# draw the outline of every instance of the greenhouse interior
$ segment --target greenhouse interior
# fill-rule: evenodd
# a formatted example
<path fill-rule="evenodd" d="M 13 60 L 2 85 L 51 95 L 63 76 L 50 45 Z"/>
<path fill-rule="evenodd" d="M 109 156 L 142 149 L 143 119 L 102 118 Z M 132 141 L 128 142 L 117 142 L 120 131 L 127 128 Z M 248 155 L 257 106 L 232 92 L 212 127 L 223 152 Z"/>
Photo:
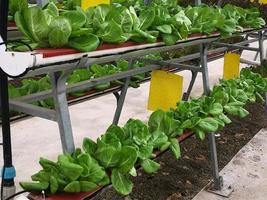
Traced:
<path fill-rule="evenodd" d="M 0 140 L 1 200 L 227 200 L 267 200 L 267 0 L 0 0 L 0 119 L 2 136 Z"/>

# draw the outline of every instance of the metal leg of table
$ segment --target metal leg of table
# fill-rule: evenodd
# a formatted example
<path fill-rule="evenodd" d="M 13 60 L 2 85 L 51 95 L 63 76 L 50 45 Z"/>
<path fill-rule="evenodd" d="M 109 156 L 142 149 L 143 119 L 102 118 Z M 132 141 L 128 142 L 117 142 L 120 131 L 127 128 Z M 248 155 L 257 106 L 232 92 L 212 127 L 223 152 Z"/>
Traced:
<path fill-rule="evenodd" d="M 253 60 L 256 61 L 259 55 L 259 52 L 256 52 L 256 54 Z"/>
<path fill-rule="evenodd" d="M 186 92 L 184 93 L 183 98 L 184 101 L 188 101 L 192 90 L 196 80 L 198 73 L 198 72 L 191 71 L 192 75 L 192 77 L 188 88 Z"/>
<path fill-rule="evenodd" d="M 267 31 L 263 31 L 263 43 L 267 38 Z M 267 58 L 267 49 L 265 52 L 265 58 Z"/>
<path fill-rule="evenodd" d="M 117 100 L 117 105 L 115 113 L 113 120 L 113 124 L 116 125 L 120 122 L 119 121 L 121 114 L 124 103 L 129 86 L 131 78 L 132 77 L 127 77 L 125 81 L 122 89 L 120 93 L 119 98 L 118 96 L 114 94 Z M 133 66 L 133 60 L 130 60 L 129 62 L 128 69 L 131 69 Z"/>
<path fill-rule="evenodd" d="M 225 187 L 223 184 L 223 179 L 219 174 L 218 162 L 217 155 L 216 141 L 215 134 L 210 132 L 209 139 L 211 155 L 212 173 L 213 179 L 213 183 L 208 187 L 208 191 L 219 195 L 222 196 L 228 197 L 232 192 L 233 191 L 231 187 Z M 204 94 L 207 95 L 210 93 L 210 89 L 209 78 L 207 62 L 207 45 L 203 43 L 200 47 L 201 65 L 202 70 L 203 84 Z"/>
<path fill-rule="evenodd" d="M 260 64 L 263 64 L 264 57 L 264 53 L 263 40 L 263 35 L 262 31 L 259 31 L 258 33 L 259 37 L 258 35 L 259 39 L 259 50 L 260 60 Z"/>
<path fill-rule="evenodd" d="M 114 92 L 113 94 L 115 97 L 118 105 L 118 102 L 120 98 L 120 93 L 118 92 Z"/>
<path fill-rule="evenodd" d="M 68 104 L 66 94 L 66 82 L 67 76 L 71 73 L 69 72 L 65 72 L 59 73 L 61 72 L 57 72 L 50 74 L 52 86 L 55 108 L 57 115 L 57 120 L 59 128 L 61 141 L 63 150 L 63 152 L 70 152 L 68 153 L 74 152 L 75 149 L 73 136 L 70 117 L 68 106 Z"/>
<path fill-rule="evenodd" d="M 201 46 L 200 44 L 200 56 L 201 62 L 202 74 L 203 86 L 204 94 L 207 95 L 210 93 L 210 89 L 209 78 L 208 69 L 207 52 L 208 48 L 206 44 L 202 44 Z"/>
<path fill-rule="evenodd" d="M 217 6 L 221 7 L 223 2 L 223 0 L 218 0 L 217 2 Z"/>
<path fill-rule="evenodd" d="M 144 0 L 144 3 L 147 7 L 151 2 L 151 0 Z"/>
<path fill-rule="evenodd" d="M 195 0 L 195 5 L 197 6 L 201 5 L 202 1 L 200 0 Z"/>
<path fill-rule="evenodd" d="M 8 79 L 6 75 L 4 73 L 0 72 L 0 99 L 2 119 L 2 132 L 3 154 L 3 165 L 4 165 L 1 171 L 2 183 L 3 189 L 2 187 L 1 194 L 1 198 L 5 199 L 9 197 L 15 193 L 16 189 L 14 183 L 14 179 L 16 175 L 16 171 L 13 165 L 12 158 L 12 152 L 11 133 L 10 129 L 9 108 L 8 87 Z"/>

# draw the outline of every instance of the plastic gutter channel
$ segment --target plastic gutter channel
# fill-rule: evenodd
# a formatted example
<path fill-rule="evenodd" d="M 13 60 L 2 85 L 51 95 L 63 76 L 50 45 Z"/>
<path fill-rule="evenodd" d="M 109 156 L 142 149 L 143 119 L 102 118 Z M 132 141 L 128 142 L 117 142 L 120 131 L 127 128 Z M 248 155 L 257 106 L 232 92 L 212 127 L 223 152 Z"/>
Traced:
<path fill-rule="evenodd" d="M 30 200 L 84 200 L 89 199 L 93 200 L 97 195 L 99 195 L 104 192 L 112 186 L 113 185 L 109 184 L 108 185 L 101 187 L 100 187 L 95 190 L 91 192 L 83 192 L 75 194 L 70 194 L 64 193 L 55 195 L 47 196 L 46 195 L 45 199 L 43 198 L 43 194 L 39 193 L 31 193 L 27 196 Z M 185 131 L 181 136 L 176 137 L 179 142 L 180 143 L 181 143 L 190 138 L 194 135 L 194 133 L 189 131 Z M 168 150 L 161 152 L 157 150 L 156 149 L 153 153 L 157 156 L 152 160 L 154 160 L 158 158 Z M 137 165 L 136 167 L 138 171 L 139 170 L 141 169 L 141 166 Z"/>
<path fill-rule="evenodd" d="M 86 65 L 108 62 L 115 59 L 123 58 L 127 58 L 140 57 L 141 55 L 160 52 L 167 51 L 182 47 L 197 45 L 204 43 L 214 42 L 220 38 L 220 34 L 216 32 L 210 35 L 196 34 L 190 35 L 187 39 L 179 40 L 175 45 L 167 46 L 162 42 L 159 41 L 156 43 L 149 44 L 137 43 L 129 41 L 120 45 L 104 44 L 95 51 L 89 52 L 78 52 L 72 49 L 64 48 L 66 49 L 41 49 L 34 52 L 27 52 L 30 54 L 35 56 L 35 63 L 34 67 L 27 68 L 27 72 L 31 71 L 30 74 L 34 75 L 49 71 L 52 72 L 66 70 L 72 68 L 73 64 L 77 64 L 82 59 L 86 60 Z M 263 27 L 258 29 L 247 28 L 242 32 L 238 32 L 234 33 L 231 37 L 239 35 L 243 35 L 255 32 L 263 31 L 267 29 L 267 27 Z M 50 55 L 45 55 L 48 53 Z"/>

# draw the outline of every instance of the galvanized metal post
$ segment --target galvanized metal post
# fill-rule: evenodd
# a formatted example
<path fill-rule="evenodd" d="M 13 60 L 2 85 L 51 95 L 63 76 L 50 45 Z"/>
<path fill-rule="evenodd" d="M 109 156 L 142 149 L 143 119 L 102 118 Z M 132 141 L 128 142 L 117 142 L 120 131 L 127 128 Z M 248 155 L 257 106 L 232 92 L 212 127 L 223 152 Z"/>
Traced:
<path fill-rule="evenodd" d="M 151 2 L 151 0 L 144 0 L 144 4 L 147 5 L 149 5 Z"/>
<path fill-rule="evenodd" d="M 2 133 L 3 153 L 3 157 L 4 165 L 2 171 L 1 178 L 2 176 L 1 198 L 5 199 L 9 197 L 15 193 L 14 179 L 16 175 L 16 172 L 12 162 L 12 150 L 11 137 L 10 126 L 9 105 L 8 82 L 7 75 L 2 71 L 0 71 L 0 97 L 2 120 Z M 0 35 L 4 43 L 7 39 L 7 31 L 8 9 L 8 0 L 0 0 Z"/>
<path fill-rule="evenodd" d="M 210 141 L 211 158 L 212 164 L 212 172 L 214 184 L 214 189 L 216 190 L 220 190 L 221 188 L 221 180 L 220 180 L 218 164 L 217 155 L 216 144 L 215 135 L 214 133 L 210 133 L 209 137 Z M 210 91 L 209 76 L 208 72 L 207 59 L 207 46 L 206 44 L 202 44 L 200 47 L 201 66 L 202 68 L 203 85 L 204 93 L 205 95 L 209 95 Z"/>
<path fill-rule="evenodd" d="M 132 77 L 130 77 L 126 78 L 126 79 L 120 94 L 118 99 L 116 96 L 117 100 L 117 105 L 115 113 L 113 120 L 113 124 L 116 125 L 120 122 L 119 121 L 121 114 L 124 103 L 129 86 L 131 78 Z M 128 69 L 132 69 L 133 67 L 133 60 L 130 60 L 128 65 Z"/>
<path fill-rule="evenodd" d="M 206 44 L 201 44 L 200 47 L 200 55 L 202 71 L 203 84 L 204 94 L 207 95 L 210 93 L 210 86 L 209 81 L 208 66 L 207 68 L 208 63 L 207 58 L 208 49 Z"/>
<path fill-rule="evenodd" d="M 212 167 L 213 183 L 213 187 L 212 189 L 216 190 L 220 190 L 222 189 L 223 181 L 222 177 L 220 177 L 219 172 L 218 162 L 217 155 L 216 140 L 215 135 L 214 133 L 210 133 L 209 138 L 211 155 Z"/>
<path fill-rule="evenodd" d="M 267 37 L 267 31 L 265 29 L 263 32 L 262 38 L 263 36 L 263 41 L 265 41 Z M 267 56 L 267 49 L 264 53 L 265 57 L 264 56 L 265 60 Z"/>
<path fill-rule="evenodd" d="M 223 0 L 218 0 L 217 5 L 217 6 L 221 7 L 223 2 Z"/>
<path fill-rule="evenodd" d="M 184 93 L 183 98 L 184 101 L 188 101 L 192 90 L 196 79 L 198 74 L 198 72 L 192 71 L 191 70 L 192 76 L 192 77 L 188 88 L 186 92 Z"/>
<path fill-rule="evenodd" d="M 195 5 L 197 6 L 201 5 L 202 1 L 200 0 L 195 0 Z"/>
<path fill-rule="evenodd" d="M 36 3 L 42 7 L 43 7 L 49 3 L 49 0 L 36 0 Z"/>
<path fill-rule="evenodd" d="M 215 190 L 219 190 L 221 189 L 221 185 L 219 173 L 217 155 L 216 142 L 214 133 L 210 133 L 209 138 L 211 154 L 212 168 L 212 172 L 214 184 L 214 188 Z M 200 47 L 201 66 L 203 71 L 202 70 L 203 84 L 204 94 L 207 95 L 210 93 L 210 89 L 209 78 L 207 62 L 207 46 L 206 44 L 202 44 Z"/>
<path fill-rule="evenodd" d="M 209 135 L 209 139 L 211 155 L 211 160 L 212 170 L 213 182 L 208 190 L 209 191 L 216 194 L 227 197 L 232 193 L 232 186 L 224 187 L 223 183 L 223 179 L 219 174 L 219 169 L 218 164 L 217 153 L 216 142 L 215 133 L 210 133 Z M 205 95 L 209 95 L 210 91 L 209 76 L 208 72 L 207 59 L 207 48 L 208 50 L 207 44 L 203 43 L 205 44 L 200 45 L 200 51 L 201 63 L 202 71 L 203 83 L 203 87 Z"/>
<path fill-rule="evenodd" d="M 71 72 L 65 72 L 63 73 L 57 72 L 50 74 L 52 86 L 55 108 L 57 115 L 57 120 L 59 128 L 61 141 L 63 150 L 63 152 L 67 152 L 72 153 L 75 149 L 73 135 L 71 124 L 70 116 L 69 112 L 67 99 L 66 94 L 67 89 L 66 85 L 66 81 L 67 77 L 70 73 Z"/>
<path fill-rule="evenodd" d="M 264 56 L 264 52 L 263 39 L 263 35 L 262 31 L 260 31 L 258 32 L 259 44 L 259 48 L 260 62 L 261 66 L 263 64 Z"/>

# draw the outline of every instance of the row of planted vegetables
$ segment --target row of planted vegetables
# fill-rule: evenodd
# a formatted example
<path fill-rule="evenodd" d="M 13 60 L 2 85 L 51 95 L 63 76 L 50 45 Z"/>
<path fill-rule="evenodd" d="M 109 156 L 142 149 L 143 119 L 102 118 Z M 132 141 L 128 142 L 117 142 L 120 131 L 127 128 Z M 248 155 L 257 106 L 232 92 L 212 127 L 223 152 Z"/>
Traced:
<path fill-rule="evenodd" d="M 103 135 L 95 142 L 88 138 L 84 138 L 82 149 L 77 148 L 75 152 L 71 154 L 58 155 L 58 161 L 52 161 L 42 158 L 39 162 L 43 169 L 32 176 L 33 182 L 20 182 L 23 189 L 30 191 L 40 191 L 44 190 L 51 194 L 62 192 L 72 193 L 92 191 L 100 187 L 111 183 L 117 192 L 123 195 L 131 193 L 133 186 L 130 176 L 137 176 L 136 167 L 141 166 L 146 173 L 154 173 L 160 169 L 160 164 L 153 160 L 155 151 L 163 151 L 170 149 L 177 160 L 181 155 L 179 144 L 177 137 L 181 136 L 186 130 L 195 133 L 196 137 L 204 141 L 206 134 L 218 131 L 231 122 L 229 116 L 234 116 L 245 117 L 250 113 L 243 107 L 248 103 L 258 100 L 263 101 L 262 94 L 267 91 L 267 79 L 247 68 L 241 71 L 240 77 L 229 80 L 221 80 L 219 84 L 215 86 L 208 96 L 204 96 L 192 99 L 188 102 L 182 101 L 177 103 L 177 107 L 166 112 L 161 110 L 158 110 L 152 113 L 147 124 L 137 119 L 131 119 L 123 126 L 111 125 Z"/>
<path fill-rule="evenodd" d="M 245 28 L 259 28 L 265 25 L 265 21 L 261 17 L 257 8 L 245 9 L 228 4 L 222 8 L 204 5 L 197 7 L 190 6 L 186 7 L 179 6 L 176 1 L 153 1 L 149 6 L 145 6 L 142 1 L 114 1 L 109 5 L 101 5 L 84 10 L 80 7 L 79 1 L 65 1 L 65 6 L 58 8 L 56 1 L 52 1 L 43 8 L 36 6 L 28 6 L 27 0 L 20 1 L 14 0 L 10 2 L 10 15 L 13 15 L 16 25 L 25 37 L 24 41 L 30 45 L 33 49 L 47 47 L 51 48 L 70 47 L 80 51 L 88 52 L 96 50 L 98 46 L 104 43 L 123 43 L 130 40 L 136 42 L 153 43 L 158 41 L 162 41 L 168 45 L 174 44 L 179 40 L 186 38 L 191 34 L 197 33 L 208 35 L 218 31 L 222 36 L 229 36 L 238 31 L 242 31 Z M 9 45 L 9 49 L 20 51 L 28 50 L 25 45 Z"/>

